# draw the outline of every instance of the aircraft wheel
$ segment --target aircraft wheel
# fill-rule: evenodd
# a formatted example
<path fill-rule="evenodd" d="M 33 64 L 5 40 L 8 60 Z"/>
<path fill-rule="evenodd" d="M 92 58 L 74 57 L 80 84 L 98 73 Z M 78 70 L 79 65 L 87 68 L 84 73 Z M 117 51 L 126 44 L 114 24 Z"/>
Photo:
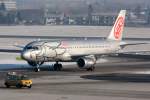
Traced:
<path fill-rule="evenodd" d="M 54 64 L 54 71 L 61 71 L 62 69 L 62 64 Z"/>
<path fill-rule="evenodd" d="M 59 66 L 58 69 L 60 72 L 62 69 L 62 64 L 57 65 Z"/>
<path fill-rule="evenodd" d="M 94 65 L 93 67 L 88 68 L 87 71 L 94 71 L 95 69 Z"/>
<path fill-rule="evenodd" d="M 40 72 L 40 68 L 34 68 L 35 73 L 36 72 Z"/>

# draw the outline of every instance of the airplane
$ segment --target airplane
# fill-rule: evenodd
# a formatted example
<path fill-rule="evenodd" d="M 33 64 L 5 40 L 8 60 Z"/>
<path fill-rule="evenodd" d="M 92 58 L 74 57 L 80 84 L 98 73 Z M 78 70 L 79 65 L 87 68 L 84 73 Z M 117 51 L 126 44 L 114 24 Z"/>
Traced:
<path fill-rule="evenodd" d="M 114 24 L 110 33 L 106 39 L 100 39 L 102 38 L 97 39 L 91 38 L 93 39 L 86 39 L 70 40 L 72 39 L 64 40 L 42 40 L 34 41 L 29 43 L 25 46 L 22 46 L 16 45 L 16 47 L 23 48 L 23 50 L 6 50 L 0 49 L 0 51 L 4 52 L 8 52 L 21 53 L 21 58 L 25 60 L 30 65 L 34 67 L 35 72 L 39 72 L 40 70 L 40 66 L 45 62 L 57 62 L 53 65 L 53 69 L 56 71 L 58 71 L 62 70 L 63 67 L 61 63 L 59 62 L 76 62 L 79 68 L 84 69 L 85 69 L 88 71 L 93 71 L 95 68 L 96 61 L 104 55 L 106 55 L 117 54 L 119 50 L 121 50 L 127 46 L 129 45 L 133 45 L 144 44 L 142 43 L 130 43 L 130 44 L 123 41 L 122 40 L 122 35 L 124 27 L 125 22 L 126 10 L 121 10 Z"/>
<path fill-rule="evenodd" d="M 59 62 L 77 62 L 78 67 L 82 69 L 86 69 L 88 71 L 93 71 L 95 68 L 95 66 L 97 59 L 103 55 L 108 55 L 116 53 L 121 49 L 128 45 L 127 43 L 123 42 L 122 41 L 122 36 L 125 20 L 126 10 L 121 10 L 108 37 L 104 40 L 99 39 L 87 40 L 65 40 L 53 41 L 45 40 L 35 41 L 31 42 L 24 47 L 22 47 L 23 49 L 21 53 L 21 57 L 28 62 L 28 64 L 34 67 L 35 71 L 36 72 L 40 71 L 40 66 L 45 62 L 57 62 L 53 65 L 53 69 L 56 71 L 60 71 L 62 68 L 62 64 Z"/>

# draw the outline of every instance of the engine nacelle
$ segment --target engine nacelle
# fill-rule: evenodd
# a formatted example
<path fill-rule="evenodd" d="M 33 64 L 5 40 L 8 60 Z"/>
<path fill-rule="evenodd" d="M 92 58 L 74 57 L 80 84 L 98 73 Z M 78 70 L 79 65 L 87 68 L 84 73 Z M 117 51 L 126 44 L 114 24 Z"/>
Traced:
<path fill-rule="evenodd" d="M 87 69 L 91 67 L 95 64 L 95 59 L 88 57 L 82 57 L 84 58 L 80 58 L 77 60 L 77 64 L 79 68 L 83 69 Z"/>

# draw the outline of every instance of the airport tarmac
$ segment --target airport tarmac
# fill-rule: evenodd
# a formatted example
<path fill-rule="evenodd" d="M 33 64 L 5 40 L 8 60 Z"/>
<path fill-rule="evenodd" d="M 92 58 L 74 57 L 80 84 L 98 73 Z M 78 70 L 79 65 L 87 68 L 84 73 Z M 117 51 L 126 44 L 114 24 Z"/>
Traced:
<path fill-rule="evenodd" d="M 48 67 L 50 63 L 46 63 L 45 67 L 43 68 L 41 72 L 37 73 L 33 72 L 31 67 L 27 65 L 26 61 L 19 61 L 15 59 L 20 55 L 18 54 L 0 53 L 0 96 L 1 100 L 16 100 L 20 99 L 25 100 L 34 100 L 32 99 L 41 100 L 45 100 L 49 99 L 54 100 L 110 100 L 150 100 L 150 64 L 149 59 L 140 59 L 134 58 L 137 56 L 131 57 L 107 57 L 100 60 L 101 63 L 97 64 L 95 72 L 88 72 L 84 70 L 79 69 L 74 63 L 68 64 L 63 62 L 64 68 L 61 72 L 52 71 L 52 69 Z M 111 27 L 87 26 L 31 26 L 2 26 L 0 29 L 0 35 L 9 35 L 42 36 L 42 35 L 47 36 L 82 36 L 91 36 L 95 37 L 99 36 L 104 37 L 108 35 Z M 28 75 L 32 78 L 33 82 L 33 87 L 30 89 L 20 89 L 12 88 L 8 89 L 3 85 L 4 81 L 4 77 L 7 71 L 11 71 L 15 70 Z M 13 45 L 17 43 L 23 45 L 29 42 L 34 40 L 36 38 L 18 38 L 4 37 L 0 39 L 0 48 L 8 49 L 19 49 L 13 46 Z M 125 28 L 125 32 L 124 36 L 131 38 L 141 38 L 145 39 L 150 37 L 149 28 Z M 138 46 L 129 47 L 125 48 L 125 52 L 128 51 L 138 51 L 142 50 L 145 51 L 150 51 L 150 45 L 142 45 Z M 148 39 L 145 40 L 148 41 Z"/>
<path fill-rule="evenodd" d="M 58 72 L 48 68 L 44 69 L 49 66 L 48 63 L 42 67 L 42 71 L 37 73 L 33 71 L 31 67 L 26 64 L 26 62 L 22 61 L 15 61 L 14 58 L 19 55 L 14 54 L 0 54 L 5 57 L 1 58 L 0 64 L 1 70 L 0 75 L 0 96 L 2 100 L 14 100 L 18 99 L 27 100 L 34 100 L 32 99 L 41 100 L 41 99 L 45 100 L 49 99 L 54 100 L 109 100 L 149 100 L 150 98 L 150 63 L 148 60 L 138 59 L 124 58 L 114 57 L 116 58 L 109 57 L 105 57 L 111 62 L 104 63 L 100 63 L 96 65 L 96 70 L 93 72 L 88 72 L 84 70 L 79 69 L 75 64 L 64 64 L 64 68 L 62 71 Z M 10 72 L 14 70 L 29 75 L 33 81 L 33 87 L 30 89 L 25 88 L 23 89 L 9 88 L 5 88 L 4 83 L 4 79 L 5 75 L 8 70 L 2 70 L 5 67 L 10 68 Z M 19 69 L 14 68 L 17 66 Z"/>

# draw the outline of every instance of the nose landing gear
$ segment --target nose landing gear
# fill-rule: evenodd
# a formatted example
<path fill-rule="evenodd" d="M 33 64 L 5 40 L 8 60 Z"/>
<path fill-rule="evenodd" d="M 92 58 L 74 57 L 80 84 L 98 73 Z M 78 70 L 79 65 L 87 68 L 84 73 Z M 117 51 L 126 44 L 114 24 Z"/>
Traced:
<path fill-rule="evenodd" d="M 37 64 L 34 69 L 35 72 L 40 72 L 40 64 Z"/>
<path fill-rule="evenodd" d="M 40 68 L 37 67 L 35 68 L 34 69 L 35 72 L 40 72 Z"/>
<path fill-rule="evenodd" d="M 40 66 L 45 62 L 28 62 L 28 64 L 34 67 L 34 71 L 37 72 L 41 71 L 40 70 Z"/>

